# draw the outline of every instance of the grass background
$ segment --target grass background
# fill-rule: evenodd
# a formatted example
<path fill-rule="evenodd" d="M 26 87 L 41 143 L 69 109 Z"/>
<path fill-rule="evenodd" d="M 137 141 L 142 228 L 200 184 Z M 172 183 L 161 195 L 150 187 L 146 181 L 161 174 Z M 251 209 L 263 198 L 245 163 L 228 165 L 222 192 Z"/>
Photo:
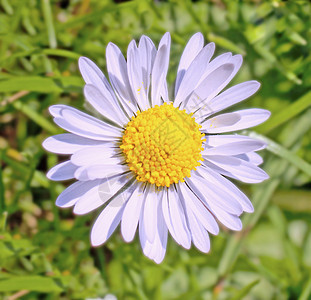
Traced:
<path fill-rule="evenodd" d="M 80 299 L 102 297 L 112 293 L 119 299 L 311 299 L 311 164 L 311 39 L 310 2 L 297 0 L 249 1 L 226 0 L 204 1 L 131 1 L 127 2 L 103 0 L 0 0 L 0 267 L 0 299 Z M 48 154 L 40 146 L 45 137 L 61 132 L 51 121 L 46 108 L 53 104 L 62 103 L 83 109 L 82 80 L 77 67 L 77 58 L 82 55 L 92 58 L 105 72 L 105 47 L 109 41 L 116 43 L 125 54 L 128 43 L 146 33 L 157 43 L 165 31 L 170 31 L 172 36 L 171 58 L 168 79 L 169 85 L 173 84 L 179 59 L 186 42 L 193 33 L 201 31 L 207 40 L 216 42 L 216 55 L 228 51 L 244 55 L 244 65 L 232 83 L 255 79 L 262 83 L 261 89 L 255 96 L 241 104 L 237 108 L 258 107 L 269 109 L 273 115 L 267 122 L 247 134 L 268 140 L 268 149 L 262 152 L 265 160 L 263 167 L 270 175 L 270 180 L 258 185 L 239 185 L 251 199 L 256 213 L 243 215 L 243 232 L 235 233 L 223 229 L 219 235 L 211 238 L 212 247 L 209 254 L 203 254 L 193 248 L 189 251 L 182 249 L 170 238 L 166 258 L 160 266 L 143 257 L 137 237 L 132 244 L 125 244 L 117 231 L 104 247 L 90 248 L 89 233 L 97 212 L 84 216 L 74 216 L 70 209 L 64 210 L 55 207 L 54 200 L 67 184 L 51 182 L 44 177 L 47 170 L 60 160 L 56 155 Z"/>

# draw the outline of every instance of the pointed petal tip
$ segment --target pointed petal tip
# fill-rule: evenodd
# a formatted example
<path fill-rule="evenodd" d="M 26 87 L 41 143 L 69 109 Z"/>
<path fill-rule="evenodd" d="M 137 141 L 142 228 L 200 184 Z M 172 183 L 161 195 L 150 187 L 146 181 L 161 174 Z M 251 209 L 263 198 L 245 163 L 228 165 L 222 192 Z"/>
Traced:
<path fill-rule="evenodd" d="M 215 51 L 216 45 L 214 42 L 211 42 L 206 45 L 214 49 Z"/>

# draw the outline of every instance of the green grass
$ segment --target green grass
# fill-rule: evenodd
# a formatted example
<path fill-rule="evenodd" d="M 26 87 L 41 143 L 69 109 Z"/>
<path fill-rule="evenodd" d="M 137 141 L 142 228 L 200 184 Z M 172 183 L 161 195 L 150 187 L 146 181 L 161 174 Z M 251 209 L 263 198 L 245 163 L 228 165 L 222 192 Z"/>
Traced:
<path fill-rule="evenodd" d="M 48 0 L 0 0 L 0 270 L 0 299 L 18 299 L 80 299 L 102 297 L 112 293 L 120 299 L 295 299 L 304 300 L 311 299 L 311 108 L 311 3 L 303 0 L 245 1 L 220 0 L 212 1 L 130 1 L 117 4 L 112 1 L 78 0 L 74 1 Z M 67 184 L 50 182 L 44 175 L 60 158 L 44 151 L 40 145 L 46 137 L 61 132 L 52 122 L 47 109 L 52 104 L 64 103 L 79 108 L 84 108 L 83 83 L 77 67 L 77 58 L 82 55 L 92 58 L 106 73 L 105 47 L 111 41 L 117 44 L 125 54 L 128 43 L 146 33 L 157 43 L 165 31 L 171 31 L 172 44 L 168 83 L 173 86 L 179 58 L 188 39 L 195 32 L 202 31 L 206 40 L 216 42 L 216 55 L 228 51 L 243 55 L 244 65 L 232 83 L 255 79 L 263 84 L 257 95 L 234 108 L 260 107 L 271 110 L 272 116 L 265 124 L 244 133 L 267 141 L 268 149 L 262 152 L 265 162 L 263 167 L 270 175 L 270 180 L 258 185 L 238 185 L 252 200 L 256 211 L 252 214 L 245 214 L 242 218 L 244 228 L 242 232 L 235 233 L 222 229 L 219 236 L 211 237 L 212 248 L 209 254 L 203 254 L 193 248 L 189 251 L 182 249 L 170 238 L 166 257 L 162 265 L 156 265 L 142 254 L 138 239 L 129 244 L 124 243 L 118 230 L 104 246 L 94 249 L 90 247 L 89 234 L 93 222 L 98 212 L 84 216 L 74 216 L 70 209 L 62 210 L 53 205 L 57 196 Z"/>

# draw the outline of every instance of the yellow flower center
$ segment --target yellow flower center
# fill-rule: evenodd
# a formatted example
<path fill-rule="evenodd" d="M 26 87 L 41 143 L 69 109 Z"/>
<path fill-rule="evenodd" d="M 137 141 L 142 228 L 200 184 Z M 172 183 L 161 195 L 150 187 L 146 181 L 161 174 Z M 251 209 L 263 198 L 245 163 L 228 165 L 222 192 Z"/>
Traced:
<path fill-rule="evenodd" d="M 190 177 L 191 170 L 195 170 L 201 163 L 202 159 L 201 151 L 203 150 L 202 145 L 204 135 L 200 131 L 201 126 L 196 123 L 192 115 L 178 109 L 171 104 L 164 103 L 163 105 L 154 107 L 142 112 L 137 111 L 137 117 L 132 117 L 131 121 L 127 124 L 122 140 L 121 148 L 126 157 L 126 161 L 130 168 L 136 175 L 137 181 L 147 182 L 161 186 L 169 186 L 173 183 L 183 182 L 185 177 Z"/>

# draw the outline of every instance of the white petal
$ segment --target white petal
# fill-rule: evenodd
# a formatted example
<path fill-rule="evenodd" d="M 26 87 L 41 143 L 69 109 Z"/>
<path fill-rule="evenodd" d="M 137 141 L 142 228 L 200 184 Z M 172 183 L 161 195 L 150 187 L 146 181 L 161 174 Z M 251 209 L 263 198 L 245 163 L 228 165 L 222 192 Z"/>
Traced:
<path fill-rule="evenodd" d="M 252 204 L 245 194 L 241 191 L 231 182 L 230 181 L 211 169 L 210 168 L 206 168 L 202 166 L 197 169 L 198 174 L 200 175 L 207 180 L 224 191 L 231 197 L 234 199 L 239 202 L 243 209 L 245 211 L 250 213 L 254 211 L 253 205 Z"/>
<path fill-rule="evenodd" d="M 155 58 L 157 51 L 155 46 L 151 39 L 148 37 L 143 35 L 140 40 L 139 43 L 138 49 L 140 54 L 142 69 L 143 69 L 144 87 L 148 89 L 150 82 L 150 77 Z"/>
<path fill-rule="evenodd" d="M 185 203 L 187 219 L 188 219 L 189 228 L 191 233 L 192 240 L 197 249 L 205 253 L 209 252 L 210 248 L 210 243 L 209 236 L 207 232 L 201 224 L 200 224 L 195 216 L 192 211 L 186 203 Z"/>
<path fill-rule="evenodd" d="M 98 184 L 87 190 L 85 194 L 81 196 L 75 204 L 73 211 L 75 214 L 80 215 L 86 214 L 104 204 L 106 201 L 100 197 L 99 189 L 100 185 L 100 180 L 95 180 L 98 181 Z"/>
<path fill-rule="evenodd" d="M 92 139 L 99 140 L 111 141 L 122 136 L 121 131 L 122 130 L 101 121 L 91 116 L 73 108 L 65 105 L 55 105 L 51 107 L 51 109 L 55 108 L 60 109 L 60 115 L 54 118 L 54 122 L 59 126 L 64 129 L 70 132 L 78 135 L 84 137 Z"/>
<path fill-rule="evenodd" d="M 87 100 L 100 114 L 114 122 L 120 126 L 124 126 L 129 120 L 121 109 L 118 104 L 114 102 L 112 98 L 108 98 L 103 94 L 100 91 L 96 86 L 90 84 L 86 84 L 84 88 L 84 94 Z"/>
<path fill-rule="evenodd" d="M 204 80 L 206 76 L 216 69 L 222 65 L 226 63 L 229 63 L 232 58 L 232 53 L 228 52 L 215 57 L 212 61 L 209 62 L 204 73 L 201 77 L 199 83 L 198 81 L 198 85 Z"/>
<path fill-rule="evenodd" d="M 133 240 L 137 227 L 142 208 L 144 201 L 144 194 L 143 185 L 140 183 L 136 184 L 135 185 L 135 189 L 133 193 L 129 199 L 126 205 L 122 216 L 121 227 L 121 232 L 123 237 L 126 242 L 129 242 Z"/>
<path fill-rule="evenodd" d="M 271 114 L 270 111 L 262 109 L 258 109 L 254 108 L 255 109 L 249 109 L 241 110 L 234 112 L 239 114 L 241 118 L 240 121 L 236 124 L 232 126 L 232 130 L 239 130 L 248 128 L 256 126 L 264 122 L 269 118 Z"/>
<path fill-rule="evenodd" d="M 123 55 L 118 47 L 112 43 L 108 43 L 106 50 L 106 59 L 109 78 L 112 85 L 115 91 L 119 98 L 124 102 L 121 103 L 127 104 L 131 109 L 135 113 L 138 109 L 135 100 L 135 98 L 132 93 L 128 77 L 127 70 L 127 65 Z"/>
<path fill-rule="evenodd" d="M 56 200 L 56 205 L 60 207 L 65 208 L 73 206 L 79 199 L 81 197 L 89 190 L 98 185 L 100 182 L 99 180 L 95 180 L 93 181 L 81 182 L 79 181 L 74 183 L 68 187 L 60 194 Z"/>
<path fill-rule="evenodd" d="M 79 68 L 82 75 L 86 83 L 86 84 L 90 84 L 96 86 L 96 87 L 107 101 L 109 103 L 113 103 L 113 105 L 118 107 L 120 105 L 115 95 L 115 93 L 102 71 L 98 68 L 96 64 L 89 59 L 85 57 L 79 57 Z M 128 107 L 127 103 L 124 102 L 123 99 L 119 98 L 122 106 L 130 117 L 133 115 L 133 111 L 136 111 L 134 106 Z"/>
<path fill-rule="evenodd" d="M 151 259 L 152 259 L 158 264 L 162 261 L 165 255 L 166 250 L 167 238 L 167 228 L 165 224 L 162 213 L 161 204 L 159 200 L 157 208 L 157 221 L 156 219 L 157 226 L 155 234 L 155 237 L 153 242 L 149 242 L 148 240 L 145 240 L 144 253 L 145 255 Z"/>
<path fill-rule="evenodd" d="M 98 246 L 106 242 L 111 235 L 114 231 L 120 222 L 122 215 L 124 207 L 124 200 L 122 194 L 113 199 L 104 209 L 98 217 L 95 222 L 92 228 L 91 235 L 91 242 L 92 246 Z"/>
<path fill-rule="evenodd" d="M 83 181 L 85 181 L 97 179 L 106 178 L 123 173 L 129 171 L 129 167 L 126 165 L 111 164 L 113 165 L 94 165 L 86 166 L 78 168 L 74 175 L 76 179 Z"/>
<path fill-rule="evenodd" d="M 186 220 L 184 210 L 180 201 L 178 198 L 177 192 L 171 187 L 168 190 L 168 200 L 169 210 L 172 226 L 177 239 L 177 242 L 184 247 L 184 248 L 189 249 L 191 245 L 191 238 L 190 234 Z"/>
<path fill-rule="evenodd" d="M 185 203 L 187 203 L 188 209 L 190 209 L 198 220 L 203 226 L 203 227 L 211 233 L 215 235 L 219 234 L 219 228 L 217 222 L 216 222 L 214 217 L 209 211 L 190 189 L 189 189 L 185 183 L 179 183 L 178 186 L 178 191 L 180 198 L 183 198 Z"/>
<path fill-rule="evenodd" d="M 65 162 L 59 164 L 55 166 L 49 170 L 46 176 L 51 180 L 58 181 L 66 180 L 75 178 L 74 177 L 74 174 L 78 167 L 73 164 L 69 161 L 65 161 Z"/>
<path fill-rule="evenodd" d="M 105 76 L 95 63 L 86 57 L 80 57 L 79 60 L 79 68 L 82 76 L 86 83 L 95 86 L 100 92 L 108 101 L 110 103 L 118 104 L 118 102 L 114 94 L 114 92 Z"/>
<path fill-rule="evenodd" d="M 147 239 L 145 231 L 144 221 L 144 215 L 142 210 L 139 221 L 139 236 L 140 242 L 144 255 L 148 257 L 152 247 L 151 248 L 151 244 Z"/>
<path fill-rule="evenodd" d="M 203 165 L 211 169 L 217 173 L 225 176 L 228 177 L 238 180 L 239 179 L 234 176 L 234 175 L 218 166 L 214 164 L 210 161 L 205 159 L 203 162 Z"/>
<path fill-rule="evenodd" d="M 199 117 L 203 119 L 210 115 L 225 109 L 250 97 L 255 93 L 256 93 L 260 86 L 260 82 L 254 81 L 249 81 L 238 84 L 228 89 L 206 103 L 199 111 L 194 114 Z"/>
<path fill-rule="evenodd" d="M 180 84 L 177 94 L 174 101 L 174 106 L 177 107 L 181 103 L 186 100 L 189 95 L 193 92 L 197 85 L 205 70 L 208 63 L 214 52 L 215 47 L 214 43 L 209 43 L 211 44 L 206 45 L 195 58 L 185 73 L 183 79 Z M 186 102 L 182 103 L 185 104 Z"/>
<path fill-rule="evenodd" d="M 169 32 L 166 32 L 162 37 L 159 43 L 158 49 L 159 49 L 164 45 L 166 46 L 168 51 L 168 55 L 169 55 L 171 43 L 171 37 Z"/>
<path fill-rule="evenodd" d="M 112 146 L 113 144 L 100 141 L 92 140 L 87 138 L 81 137 L 77 135 L 69 133 L 63 133 L 65 134 L 61 134 L 49 137 L 42 143 L 42 146 L 48 151 L 59 154 L 71 154 L 86 147 L 102 145 L 108 145 Z"/>
<path fill-rule="evenodd" d="M 150 82 L 150 78 L 155 58 L 157 51 L 155 46 L 151 39 L 148 37 L 143 35 L 140 39 L 138 48 L 140 59 L 142 69 L 143 85 L 147 95 L 149 95 Z"/>
<path fill-rule="evenodd" d="M 209 102 L 229 83 L 236 74 L 240 68 L 242 64 L 243 59 L 241 55 L 231 56 L 231 53 L 226 53 L 221 55 L 215 59 L 208 65 L 204 74 L 201 78 L 198 85 L 196 90 L 189 100 L 187 105 L 188 105 L 187 111 L 194 111 L 204 106 L 205 113 L 204 111 L 203 114 L 207 116 L 211 114 L 211 110 L 209 106 Z M 198 116 L 202 116 L 202 112 L 200 115 Z"/>
<path fill-rule="evenodd" d="M 153 67 L 152 72 L 152 81 L 151 90 L 151 98 L 152 106 L 158 105 L 162 104 L 160 96 L 160 94 L 166 80 L 166 76 L 168 68 L 169 58 L 169 50 L 166 45 L 162 45 L 160 49 L 158 50 Z"/>
<path fill-rule="evenodd" d="M 266 144 L 263 142 L 255 140 L 251 140 L 247 141 L 246 140 L 244 141 L 239 141 L 226 144 L 207 149 L 204 150 L 200 153 L 204 156 L 215 155 L 223 155 L 227 156 L 243 154 L 246 153 L 259 150 L 263 148 Z"/>
<path fill-rule="evenodd" d="M 52 116 L 56 118 L 57 117 L 62 117 L 61 112 L 64 108 L 68 108 L 70 106 L 64 105 L 53 105 L 49 107 L 49 111 Z"/>
<path fill-rule="evenodd" d="M 96 181 L 100 182 L 95 187 L 91 188 L 82 196 L 80 198 L 75 205 L 73 212 L 79 215 L 85 214 L 101 206 L 114 197 L 118 193 L 122 190 L 123 192 L 130 187 L 131 182 L 133 182 L 133 176 L 129 176 L 127 175 L 117 175 Z"/>
<path fill-rule="evenodd" d="M 146 236 L 147 240 L 151 243 L 154 241 L 156 232 L 157 224 L 157 208 L 159 200 L 159 194 L 155 189 L 154 185 L 148 185 L 145 192 L 146 196 L 145 197 L 145 201 L 143 210 L 144 218 L 144 229 Z"/>
<path fill-rule="evenodd" d="M 154 258 L 154 261 L 159 264 L 164 258 L 166 252 L 167 240 L 168 231 L 167 227 L 165 223 L 164 217 L 162 212 L 162 208 L 161 201 L 159 201 L 158 210 L 158 212 L 157 217 L 158 215 L 157 224 L 157 230 L 156 239 L 155 239 L 159 245 L 158 250 L 158 252 Z"/>
<path fill-rule="evenodd" d="M 102 165 L 111 164 L 119 164 L 123 162 L 125 158 L 117 156 L 117 154 L 120 154 L 120 149 L 104 145 L 99 145 L 101 146 L 87 147 L 76 152 L 71 156 L 71 160 L 75 165 L 80 166 L 94 165 L 98 164 Z"/>
<path fill-rule="evenodd" d="M 99 190 L 99 185 L 88 190 L 84 195 L 80 197 L 74 207 L 73 212 L 78 215 L 81 215 L 86 214 L 99 207 L 105 203 L 100 197 Z"/>
<path fill-rule="evenodd" d="M 264 122 L 269 118 L 271 114 L 269 111 L 262 109 L 246 109 L 244 110 L 236 111 L 232 113 L 224 114 L 218 116 L 208 120 L 202 124 L 202 131 L 210 133 L 218 133 L 234 131 L 240 130 L 256 126 Z M 234 115 L 238 115 L 240 118 L 234 124 L 230 125 L 223 126 L 221 123 L 215 126 L 210 125 L 211 120 L 216 118 L 220 118 L 225 115 L 229 118 Z"/>
<path fill-rule="evenodd" d="M 189 40 L 184 50 L 179 63 L 176 80 L 175 87 L 175 98 L 178 91 L 181 82 L 183 78 L 185 73 L 189 66 L 204 46 L 204 38 L 202 34 L 200 33 L 195 33 Z"/>
<path fill-rule="evenodd" d="M 204 158 L 233 175 L 237 179 L 247 183 L 258 183 L 264 181 L 270 177 L 261 169 L 255 165 L 241 159 L 235 157 L 225 156 L 218 156 L 208 156 Z"/>
<path fill-rule="evenodd" d="M 106 91 L 109 87 L 109 83 L 105 76 L 102 72 L 93 61 L 86 57 L 80 57 L 78 62 L 80 71 L 83 78 L 86 84 L 91 84 L 95 86 L 100 90 L 102 91 Z"/>
<path fill-rule="evenodd" d="M 219 221 L 228 228 L 235 231 L 240 231 L 242 228 L 242 223 L 239 217 L 239 216 L 234 215 L 229 213 L 222 209 L 216 206 L 213 212 Z"/>
<path fill-rule="evenodd" d="M 201 79 L 199 83 L 200 85 L 204 79 L 205 80 L 206 76 L 207 76 L 215 70 L 221 66 L 228 63 L 234 65 L 234 69 L 232 73 L 223 84 L 221 89 L 219 91 L 225 87 L 232 79 L 236 74 L 240 68 L 242 64 L 244 58 L 240 55 L 236 55 L 232 56 L 232 53 L 225 53 L 217 57 L 209 63 L 204 74 L 201 78 Z M 208 98 L 211 99 L 211 97 Z"/>
<path fill-rule="evenodd" d="M 165 97 L 163 98 L 164 102 L 168 100 L 167 86 L 166 79 L 169 63 L 170 50 L 171 42 L 171 37 L 169 32 L 166 32 L 161 39 L 158 48 L 159 49 L 156 54 L 153 65 L 151 75 L 151 87 L 152 85 L 151 94 L 151 102 L 152 106 L 158 105 L 162 105 L 161 96 Z"/>
<path fill-rule="evenodd" d="M 209 100 L 211 99 L 221 91 L 228 80 L 231 76 L 235 68 L 234 64 L 228 63 L 222 65 L 213 71 L 207 76 L 205 78 L 195 89 L 188 102 L 186 107 L 187 111 L 191 112 L 196 110 L 203 106 L 204 104 L 208 104 Z"/>
<path fill-rule="evenodd" d="M 220 207 L 228 212 L 233 214 L 240 215 L 243 211 L 241 204 L 237 200 L 233 198 L 225 191 L 218 186 L 214 184 L 213 179 L 205 177 L 198 176 L 196 172 L 192 172 L 191 178 L 187 178 L 186 181 L 189 184 L 191 189 L 198 195 L 200 200 L 204 202 L 205 205 L 213 211 L 215 206 Z M 198 193 L 201 195 L 199 197 Z"/>
<path fill-rule="evenodd" d="M 247 136 L 235 134 L 230 134 L 228 135 L 208 135 L 204 138 L 206 139 L 205 146 L 217 147 L 220 146 L 231 143 L 244 142 L 251 142 L 260 141 Z M 260 150 L 265 148 L 265 144 L 263 142 L 263 146 Z"/>
<path fill-rule="evenodd" d="M 195 176 L 191 176 L 191 181 L 190 178 L 186 178 L 186 182 L 197 196 L 200 199 L 205 201 L 205 205 L 211 210 L 218 220 L 222 223 L 227 227 L 233 230 L 241 230 L 242 226 L 240 219 L 236 216 L 227 212 L 227 211 L 220 206 L 216 205 L 213 203 L 214 199 L 207 200 L 208 195 L 203 195 L 204 191 L 202 187 L 198 185 L 195 181 L 197 181 L 192 179 L 196 179 L 200 177 Z"/>
<path fill-rule="evenodd" d="M 234 156 L 240 159 L 242 159 L 253 164 L 257 166 L 263 163 L 263 161 L 262 157 L 258 154 L 254 152 L 249 152 L 251 153 L 246 153 Z"/>
<path fill-rule="evenodd" d="M 163 215 L 167 228 L 168 228 L 170 233 L 176 242 L 179 244 L 179 242 L 174 230 L 171 219 L 169 210 L 168 193 L 167 189 L 163 189 L 162 194 L 162 211 Z"/>
<path fill-rule="evenodd" d="M 139 55 L 139 51 L 137 48 L 135 41 L 132 41 L 129 47 L 127 58 L 128 59 L 127 64 L 128 73 L 129 81 L 131 86 L 132 92 L 136 99 L 136 101 L 141 110 L 145 110 L 149 108 L 149 103 L 147 97 L 147 92 L 144 85 L 143 78 L 143 70 L 140 59 L 141 59 Z"/>
<path fill-rule="evenodd" d="M 214 118 L 209 119 L 203 123 L 201 123 L 202 126 L 201 131 L 210 133 L 214 133 L 223 132 L 235 125 L 241 118 L 239 114 L 237 113 L 225 113 L 227 114 L 222 114 L 218 116 L 212 117 Z"/>

